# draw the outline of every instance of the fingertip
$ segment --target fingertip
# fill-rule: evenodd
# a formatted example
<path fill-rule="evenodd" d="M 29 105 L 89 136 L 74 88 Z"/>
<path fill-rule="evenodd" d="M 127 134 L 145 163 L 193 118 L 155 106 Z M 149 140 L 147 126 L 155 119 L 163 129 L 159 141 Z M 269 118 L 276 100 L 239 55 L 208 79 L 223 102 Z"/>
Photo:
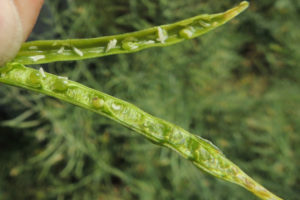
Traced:
<path fill-rule="evenodd" d="M 11 0 L 0 0 L 0 6 L 1 10 L 0 15 L 0 67 L 5 63 L 12 59 L 17 53 L 23 41 L 23 35 L 22 24 L 21 24 L 17 9 Z"/>
<path fill-rule="evenodd" d="M 42 6 L 44 2 L 44 0 L 14 0 L 15 5 L 19 13 L 20 18 L 22 23 L 23 31 L 23 40 L 25 41 L 31 32 L 36 22 L 38 16 L 40 12 Z"/>

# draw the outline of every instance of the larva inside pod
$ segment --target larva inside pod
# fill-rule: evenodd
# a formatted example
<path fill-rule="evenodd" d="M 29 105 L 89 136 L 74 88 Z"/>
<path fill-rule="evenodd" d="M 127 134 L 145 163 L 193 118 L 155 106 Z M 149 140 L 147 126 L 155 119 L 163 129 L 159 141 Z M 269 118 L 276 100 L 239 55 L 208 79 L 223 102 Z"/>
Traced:
<path fill-rule="evenodd" d="M 166 30 L 165 29 L 161 27 L 157 27 L 157 38 L 156 40 L 164 44 L 165 42 L 168 38 L 168 34 Z"/>
<path fill-rule="evenodd" d="M 137 42 L 138 40 L 136 38 L 132 37 L 127 37 L 129 38 L 125 38 L 122 42 L 122 48 L 125 50 L 133 50 L 138 48 L 139 47 Z"/>
<path fill-rule="evenodd" d="M 189 26 L 189 27 L 184 28 L 179 31 L 179 35 L 184 38 L 187 39 L 193 38 L 192 37 L 195 32 L 195 29 L 193 27 Z"/>
<path fill-rule="evenodd" d="M 106 50 L 106 52 L 108 52 L 116 48 L 117 46 L 118 40 L 114 38 L 115 39 L 110 40 L 107 45 Z"/>
<path fill-rule="evenodd" d="M 107 105 L 107 110 L 110 114 L 119 119 L 123 119 L 124 117 L 124 114 L 127 115 L 124 112 L 124 105 L 116 101 L 112 100 L 110 101 L 107 102 L 108 107 Z M 126 117 L 125 115 L 125 119 Z"/>
<path fill-rule="evenodd" d="M 76 54 L 81 57 L 85 54 L 79 49 L 75 47 L 74 47 L 72 48 L 75 53 Z"/>
<path fill-rule="evenodd" d="M 47 57 L 44 55 L 37 55 L 35 56 L 31 56 L 30 59 L 34 62 L 36 62 L 40 60 L 44 59 Z"/>
<path fill-rule="evenodd" d="M 202 26 L 204 28 L 208 28 L 212 26 L 211 22 L 208 20 L 200 19 L 198 22 L 200 26 Z"/>
<path fill-rule="evenodd" d="M 114 102 L 114 103 L 111 104 L 111 108 L 115 111 L 121 111 L 123 107 L 122 105 Z"/>

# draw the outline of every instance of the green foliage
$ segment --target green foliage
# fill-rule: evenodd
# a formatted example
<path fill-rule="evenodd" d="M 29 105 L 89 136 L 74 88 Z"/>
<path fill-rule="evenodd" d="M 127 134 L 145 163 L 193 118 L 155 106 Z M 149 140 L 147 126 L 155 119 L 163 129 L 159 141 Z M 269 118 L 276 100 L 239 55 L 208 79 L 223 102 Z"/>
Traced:
<path fill-rule="evenodd" d="M 113 56 L 81 62 L 59 63 L 43 65 L 46 70 L 61 75 L 67 74 L 71 79 L 129 101 L 150 113 L 179 125 L 215 142 L 230 159 L 268 188 L 286 199 L 297 199 L 300 191 L 299 161 L 300 153 L 299 143 L 300 119 L 300 89 L 299 82 L 300 70 L 298 66 L 300 51 L 297 44 L 300 34 L 298 23 L 300 4 L 294 0 L 264 1 L 252 2 L 250 10 L 234 22 L 204 37 L 162 49 L 151 49 L 134 54 Z M 56 100 L 14 88 L 1 85 L 0 96 L 0 198 L 5 199 L 201 199 L 255 199 L 252 195 L 236 186 L 228 184 L 201 173 L 189 162 L 180 158 L 174 153 L 151 144 L 127 129 L 111 121 L 84 110 Z M 47 28 L 44 32 L 32 35 L 37 39 L 92 37 L 128 32 L 171 22 L 197 14 L 224 10 L 232 6 L 232 1 L 179 1 L 154 0 L 72 1 L 51 0 L 47 2 L 53 17 L 44 16 L 41 20 Z"/>

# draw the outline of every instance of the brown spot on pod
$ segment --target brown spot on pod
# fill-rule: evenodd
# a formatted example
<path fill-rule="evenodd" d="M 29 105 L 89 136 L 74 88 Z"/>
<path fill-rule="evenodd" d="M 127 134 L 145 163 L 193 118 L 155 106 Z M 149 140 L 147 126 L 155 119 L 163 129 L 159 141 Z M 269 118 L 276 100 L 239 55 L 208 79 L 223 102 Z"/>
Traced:
<path fill-rule="evenodd" d="M 96 109 L 100 109 L 103 108 L 103 107 L 105 103 L 105 102 L 102 98 L 96 97 L 95 96 L 92 100 L 92 106 L 96 108 Z"/>

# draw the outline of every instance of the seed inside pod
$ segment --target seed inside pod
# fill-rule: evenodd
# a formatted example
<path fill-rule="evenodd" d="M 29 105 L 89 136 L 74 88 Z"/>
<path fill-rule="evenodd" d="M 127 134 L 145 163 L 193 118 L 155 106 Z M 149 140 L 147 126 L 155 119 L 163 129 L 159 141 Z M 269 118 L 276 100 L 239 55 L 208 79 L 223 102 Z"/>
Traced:
<path fill-rule="evenodd" d="M 94 108 L 95 107 L 97 109 L 99 109 L 103 107 L 105 103 L 106 102 L 102 99 L 98 97 L 94 97 L 92 100 L 92 104 Z"/>
<path fill-rule="evenodd" d="M 67 90 L 68 88 L 68 79 L 64 77 L 58 77 L 54 82 L 52 86 L 54 91 L 61 92 L 63 92 Z"/>
<path fill-rule="evenodd" d="M 41 74 L 38 72 L 34 71 L 32 72 L 31 72 L 27 81 L 28 84 L 32 87 L 37 88 L 41 87 Z"/>

